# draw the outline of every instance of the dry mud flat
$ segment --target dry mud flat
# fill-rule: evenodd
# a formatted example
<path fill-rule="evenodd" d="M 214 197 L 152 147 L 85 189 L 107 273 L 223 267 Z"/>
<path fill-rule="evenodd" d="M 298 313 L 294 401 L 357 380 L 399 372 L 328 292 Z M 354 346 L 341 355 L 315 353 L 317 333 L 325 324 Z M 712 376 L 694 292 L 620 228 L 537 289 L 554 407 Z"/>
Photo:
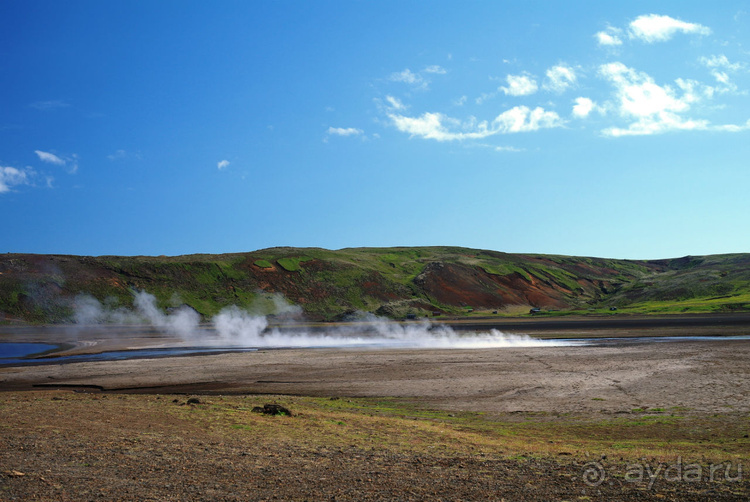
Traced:
<path fill-rule="evenodd" d="M 685 341 L 588 346 L 454 350 L 346 350 L 338 349 L 278 350 L 185 357 L 0 368 L 0 422 L 0 500 L 688 500 L 749 500 L 750 488 L 750 340 L 719 340 L 696 342 Z M 700 479 L 664 480 L 664 476 L 639 483 L 624 479 L 625 465 L 638 461 L 653 470 L 662 459 L 637 459 L 623 449 L 624 460 L 580 447 L 580 441 L 541 451 L 538 440 L 529 455 L 519 452 L 514 428 L 480 434 L 449 417 L 479 411 L 487 421 L 567 423 L 574 417 L 605 431 L 609 420 L 633 416 L 649 408 L 665 415 L 675 409 L 693 425 L 672 431 L 667 415 L 653 439 L 668 446 L 691 442 L 714 456 L 696 460 L 706 472 Z M 376 398 L 385 396 L 445 413 L 428 419 L 404 416 L 385 418 L 346 411 L 339 415 L 321 411 L 321 403 L 344 403 L 355 397 Z M 252 405 L 283 398 L 295 417 L 267 417 L 249 412 Z M 610 476 L 601 485 L 582 477 L 593 468 L 610 470 Z M 715 479 L 705 479 L 709 468 L 721 461 L 731 461 L 731 472 L 718 469 Z M 631 428 L 618 428 L 611 447 L 628 440 Z M 311 403 L 277 395 L 325 397 Z M 200 404 L 187 405 L 187 394 L 199 396 Z M 672 467 L 677 458 L 664 458 Z"/>
<path fill-rule="evenodd" d="M 639 343 L 623 345 L 446 350 L 402 349 L 357 350 L 335 349 L 291 349 L 212 355 L 0 368 L 0 387 L 6 390 L 85 388 L 111 391 L 162 393 L 279 394 L 336 397 L 406 397 L 428 406 L 450 410 L 504 413 L 525 412 L 611 414 L 638 408 L 685 408 L 697 413 L 750 412 L 750 340 L 728 341 Z"/>

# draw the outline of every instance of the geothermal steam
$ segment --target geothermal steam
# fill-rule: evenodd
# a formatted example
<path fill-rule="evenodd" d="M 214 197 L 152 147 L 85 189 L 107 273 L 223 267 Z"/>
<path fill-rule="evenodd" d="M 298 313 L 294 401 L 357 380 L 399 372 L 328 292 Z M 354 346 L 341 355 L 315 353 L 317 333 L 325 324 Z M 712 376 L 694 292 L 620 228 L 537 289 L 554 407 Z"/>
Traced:
<path fill-rule="evenodd" d="M 182 306 L 169 313 L 165 313 L 157 307 L 155 297 L 144 291 L 135 294 L 134 304 L 135 310 L 103 304 L 91 296 L 82 296 L 76 299 L 75 321 L 79 324 L 149 324 L 163 333 L 202 346 L 299 348 L 318 347 L 483 348 L 514 347 L 544 347 L 566 345 L 571 343 L 554 340 L 537 340 L 524 335 L 508 335 L 494 329 L 483 333 L 465 333 L 459 334 L 449 327 L 424 321 L 415 321 L 402 324 L 365 313 L 355 322 L 328 328 L 323 331 L 310 331 L 297 326 L 269 329 L 267 316 L 233 306 L 225 308 L 212 319 L 210 326 L 200 325 L 200 315 L 190 307 Z M 281 295 L 271 295 L 276 314 L 301 314 L 301 309 L 288 303 Z"/>

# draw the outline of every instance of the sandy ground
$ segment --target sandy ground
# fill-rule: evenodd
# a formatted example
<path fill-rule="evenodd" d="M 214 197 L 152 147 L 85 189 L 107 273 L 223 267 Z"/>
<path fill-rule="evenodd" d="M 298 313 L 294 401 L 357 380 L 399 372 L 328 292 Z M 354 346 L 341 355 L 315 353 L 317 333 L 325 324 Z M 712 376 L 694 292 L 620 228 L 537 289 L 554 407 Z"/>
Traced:
<path fill-rule="evenodd" d="M 637 408 L 666 408 L 678 406 L 699 413 L 750 412 L 750 340 L 705 341 L 633 342 L 589 346 L 444 350 L 432 349 L 290 349 L 197 356 L 0 368 L 0 389 L 11 390 L 89 386 L 100 390 L 156 393 L 177 392 L 280 394 L 324 396 L 387 396 L 412 398 L 430 406 L 450 409 L 491 412 L 531 412 L 613 414 Z M 78 334 L 71 353 L 166 345 L 179 343 L 152 332 L 136 329 L 114 337 L 107 330 L 83 340 Z M 718 323 L 706 326 L 697 323 L 690 329 L 665 322 L 658 326 L 601 330 L 592 322 L 587 332 L 596 336 L 611 335 L 748 334 L 750 325 Z M 571 336 L 581 331 L 580 325 L 567 331 L 558 327 L 545 331 L 541 321 L 525 331 Z M 30 327 L 23 338 L 44 341 L 46 331 Z"/>

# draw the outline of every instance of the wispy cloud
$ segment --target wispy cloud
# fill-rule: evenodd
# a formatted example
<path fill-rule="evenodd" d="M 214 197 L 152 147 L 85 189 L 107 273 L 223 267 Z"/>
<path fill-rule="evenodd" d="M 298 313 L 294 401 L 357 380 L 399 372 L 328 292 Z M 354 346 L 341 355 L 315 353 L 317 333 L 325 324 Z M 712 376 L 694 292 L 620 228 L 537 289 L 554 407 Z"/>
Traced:
<path fill-rule="evenodd" d="M 508 75 L 506 79 L 508 86 L 499 88 L 507 95 L 516 96 L 527 96 L 535 93 L 538 89 L 538 84 L 532 76 L 526 73 L 520 75 Z"/>
<path fill-rule="evenodd" d="M 404 110 L 406 107 L 401 101 L 393 96 L 387 94 L 386 98 L 385 98 L 390 108 L 394 109 L 395 110 Z"/>
<path fill-rule="evenodd" d="M 699 24 L 687 22 L 664 15 L 650 14 L 640 16 L 630 23 L 629 28 L 629 37 L 639 39 L 647 43 L 662 42 L 670 40 L 676 33 L 704 35 L 708 35 L 712 32 L 709 28 Z"/>
<path fill-rule="evenodd" d="M 447 70 L 438 65 L 433 65 L 426 67 L 423 71 L 427 73 L 438 74 L 446 74 Z"/>
<path fill-rule="evenodd" d="M 13 187 L 23 185 L 30 184 L 30 179 L 34 172 L 31 168 L 20 169 L 12 167 L 6 167 L 0 166 L 0 194 L 12 191 Z"/>
<path fill-rule="evenodd" d="M 400 82 L 408 84 L 417 87 L 426 87 L 427 83 L 422 76 L 417 73 L 413 73 L 410 69 L 407 68 L 400 72 L 395 72 L 390 75 L 389 80 L 393 82 Z"/>
<path fill-rule="evenodd" d="M 115 152 L 115 153 L 108 155 L 107 156 L 108 159 L 114 161 L 123 159 L 127 157 L 127 152 L 124 150 L 120 149 Z"/>
<path fill-rule="evenodd" d="M 50 100 L 48 101 L 40 101 L 32 103 L 29 106 L 38 110 L 43 111 L 48 111 L 62 108 L 66 108 L 70 106 L 70 104 L 64 101 L 60 100 Z"/>
<path fill-rule="evenodd" d="M 362 129 L 351 127 L 344 128 L 342 127 L 329 127 L 326 132 L 323 142 L 327 143 L 331 137 L 360 137 L 363 139 L 367 139 Z M 398 103 L 398 99 L 394 102 Z"/>
<path fill-rule="evenodd" d="M 226 168 L 230 165 L 230 162 L 227 160 L 222 160 L 218 162 L 217 165 L 218 170 L 222 170 Z"/>
<path fill-rule="evenodd" d="M 484 138 L 500 134 L 506 134 L 537 131 L 543 129 L 563 126 L 563 120 L 554 112 L 545 110 L 540 107 L 533 109 L 523 106 L 519 106 L 503 112 L 490 122 L 486 121 L 478 122 L 473 118 L 463 122 L 440 113 L 425 113 L 418 117 L 409 117 L 394 113 L 388 115 L 396 129 L 411 136 L 440 141 L 452 141 Z"/>
<path fill-rule="evenodd" d="M 597 43 L 601 46 L 617 47 L 623 44 L 621 38 L 622 30 L 618 28 L 612 27 L 607 27 L 607 29 L 596 33 L 595 36 Z"/>
<path fill-rule="evenodd" d="M 364 132 L 363 130 L 356 128 L 351 128 L 329 127 L 327 131 L 327 135 L 342 136 L 357 136 L 363 134 Z"/>
<path fill-rule="evenodd" d="M 703 57 L 699 60 L 704 66 L 708 68 L 719 86 L 716 90 L 721 93 L 726 92 L 732 92 L 737 91 L 737 85 L 730 81 L 730 73 L 738 71 L 744 68 L 743 63 L 731 63 L 725 55 L 714 55 L 710 57 Z"/>
<path fill-rule="evenodd" d="M 516 147 L 510 146 L 497 146 L 493 148 L 495 149 L 494 150 L 498 152 L 511 152 L 516 153 L 524 151 L 525 150 Z"/>
<path fill-rule="evenodd" d="M 129 151 L 122 149 L 117 149 L 114 153 L 107 155 L 107 159 L 111 161 L 120 161 L 128 159 L 142 160 L 142 156 L 140 152 L 135 152 Z"/>
<path fill-rule="evenodd" d="M 744 68 L 744 65 L 741 63 L 731 63 L 727 57 L 723 55 L 714 55 L 710 57 L 702 57 L 700 60 L 702 64 L 709 68 L 716 68 L 725 69 L 731 71 L 737 71 Z"/>
<path fill-rule="evenodd" d="M 717 131 L 726 132 L 738 132 L 750 130 L 750 118 L 743 124 L 736 125 L 734 124 L 730 124 L 713 126 L 712 129 Z"/>
<path fill-rule="evenodd" d="M 574 69 L 564 64 L 560 64 L 548 69 L 546 73 L 546 79 L 543 85 L 544 90 L 560 93 L 575 85 L 577 77 Z"/>
<path fill-rule="evenodd" d="M 56 155 L 51 153 L 38 150 L 35 150 L 35 152 L 41 161 L 61 166 L 65 166 L 66 162 L 62 159 Z"/>
<path fill-rule="evenodd" d="M 69 174 L 75 174 L 78 169 L 78 158 L 76 154 L 73 154 L 62 157 L 52 153 L 38 150 L 35 150 L 35 153 L 42 162 L 48 163 L 66 168 Z"/>
<path fill-rule="evenodd" d="M 475 104 L 479 105 L 483 104 L 486 101 L 494 98 L 497 94 L 497 92 L 485 92 L 487 93 L 483 93 L 475 99 Z"/>
<path fill-rule="evenodd" d="M 391 73 L 388 78 L 389 81 L 403 83 L 410 85 L 412 88 L 422 90 L 428 90 L 431 81 L 429 77 L 432 75 L 443 75 L 447 73 L 446 69 L 439 65 L 431 65 L 418 72 L 414 72 L 407 68 L 399 72 Z"/>

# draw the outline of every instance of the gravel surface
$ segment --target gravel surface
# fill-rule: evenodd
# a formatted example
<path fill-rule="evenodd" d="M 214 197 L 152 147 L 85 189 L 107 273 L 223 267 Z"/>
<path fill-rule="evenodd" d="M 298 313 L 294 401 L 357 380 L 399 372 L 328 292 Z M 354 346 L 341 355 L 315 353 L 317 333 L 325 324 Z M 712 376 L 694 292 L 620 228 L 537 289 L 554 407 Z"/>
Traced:
<path fill-rule="evenodd" d="M 186 405 L 184 396 L 77 394 L 67 390 L 0 394 L 0 410 L 3 420 L 0 430 L 0 500 L 98 501 L 103 500 L 137 501 L 352 500 L 673 500 L 678 501 L 749 500 L 750 480 L 732 480 L 737 474 L 735 465 L 727 479 L 721 469 L 713 480 L 687 481 L 661 474 L 651 483 L 648 475 L 641 481 L 623 478 L 628 468 L 621 462 L 598 458 L 544 458 L 504 457 L 500 454 L 425 453 L 421 451 L 332 440 L 328 445 L 275 433 L 270 438 L 173 412 L 190 408 L 195 416 L 211 411 L 212 398 L 201 398 L 202 404 Z M 256 414 L 242 418 L 248 429 L 274 421 L 277 432 L 295 421 L 312 420 L 303 416 L 269 417 Z"/>

